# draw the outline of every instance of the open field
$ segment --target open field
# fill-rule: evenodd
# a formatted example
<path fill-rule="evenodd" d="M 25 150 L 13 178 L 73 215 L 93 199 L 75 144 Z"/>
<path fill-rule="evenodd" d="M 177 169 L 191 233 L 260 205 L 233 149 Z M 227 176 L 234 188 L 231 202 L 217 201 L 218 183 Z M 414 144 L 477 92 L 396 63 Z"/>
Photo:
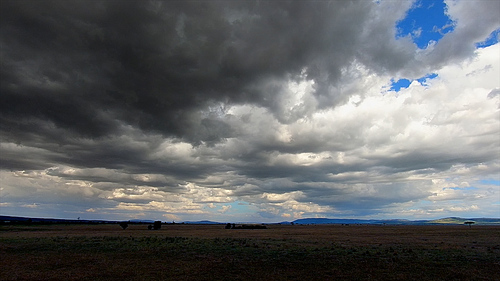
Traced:
<path fill-rule="evenodd" d="M 161 230 L 147 230 L 147 225 L 131 225 L 124 231 L 117 225 L 61 225 L 0 226 L 0 280 L 221 280 L 431 280 L 499 280 L 500 272 L 500 226 L 475 226 L 469 227 L 461 225 L 416 226 L 340 225 L 271 225 L 266 229 L 224 229 L 224 225 L 163 225 Z"/>

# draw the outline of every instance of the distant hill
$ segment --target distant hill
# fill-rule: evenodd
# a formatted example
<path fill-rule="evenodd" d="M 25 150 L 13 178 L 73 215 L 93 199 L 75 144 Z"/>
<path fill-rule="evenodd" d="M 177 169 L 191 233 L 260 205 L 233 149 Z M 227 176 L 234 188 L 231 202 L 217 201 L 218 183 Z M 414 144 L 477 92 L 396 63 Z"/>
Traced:
<path fill-rule="evenodd" d="M 133 219 L 128 221 L 131 223 L 154 223 L 154 220 L 145 220 L 137 219 Z"/>
<path fill-rule="evenodd" d="M 8 216 L 4 216 L 0 215 L 0 222 L 25 223 L 78 223 L 82 224 L 97 223 L 118 223 L 118 221 L 95 220 L 77 220 L 67 219 L 45 218 L 34 218 L 26 217 Z"/>
<path fill-rule="evenodd" d="M 304 219 L 299 219 L 292 222 L 295 224 L 409 224 L 413 221 L 403 220 L 374 220 L 352 219 L 339 219 L 317 218 L 306 218 Z"/>
<path fill-rule="evenodd" d="M 453 224 L 457 225 L 462 224 L 467 221 L 472 221 L 477 225 L 500 225 L 500 218 L 471 218 L 449 217 L 432 220 L 415 220 L 393 219 L 380 220 L 370 219 L 340 219 L 318 218 L 310 218 L 298 219 L 292 222 L 285 221 L 278 223 L 283 225 L 292 224 L 300 224 L 304 225 L 313 224 L 370 224 L 374 225 L 378 224 L 395 225 L 430 225 Z M 93 220 L 74 220 L 66 219 L 44 218 L 31 218 L 27 217 L 5 216 L 0 215 L 0 223 L 10 222 L 13 223 L 67 223 L 84 224 L 107 223 L 118 223 L 121 221 Z M 189 224 L 226 224 L 224 223 L 205 220 L 199 221 L 186 221 L 180 223 Z M 127 221 L 131 223 L 153 223 L 153 220 L 132 219 L 132 220 Z M 275 223 L 266 223 L 270 225 Z"/>
<path fill-rule="evenodd" d="M 299 219 L 292 222 L 295 224 L 376 224 L 399 225 L 419 225 L 432 224 L 436 225 L 441 224 L 463 224 L 467 221 L 473 221 L 479 225 L 500 225 L 500 218 L 470 218 L 448 217 L 450 218 L 445 218 L 433 220 L 407 220 L 401 219 L 379 220 L 371 220 L 349 219 L 339 219 L 317 218 L 311 218 Z"/>
<path fill-rule="evenodd" d="M 201 220 L 203 221 L 186 221 L 182 223 L 189 224 L 223 224 L 223 223 L 211 221 L 205 220 Z"/>
<path fill-rule="evenodd" d="M 101 224 L 110 223 L 118 223 L 123 221 L 101 220 L 80 220 L 66 219 L 44 218 L 31 218 L 27 217 L 5 216 L 0 216 L 0 222 L 28 223 L 79 223 L 83 224 L 88 223 L 103 223 Z M 134 224 L 141 224 L 154 223 L 154 220 L 131 219 L 133 220 L 124 221 Z"/>
<path fill-rule="evenodd" d="M 474 224 L 479 224 L 483 225 L 487 224 L 489 225 L 496 224 L 500 224 L 500 219 L 494 218 L 468 218 L 452 217 L 448 217 L 450 218 L 445 218 L 433 220 L 428 221 L 428 223 L 435 224 L 463 224 L 467 221 L 472 221 L 476 223 Z"/>

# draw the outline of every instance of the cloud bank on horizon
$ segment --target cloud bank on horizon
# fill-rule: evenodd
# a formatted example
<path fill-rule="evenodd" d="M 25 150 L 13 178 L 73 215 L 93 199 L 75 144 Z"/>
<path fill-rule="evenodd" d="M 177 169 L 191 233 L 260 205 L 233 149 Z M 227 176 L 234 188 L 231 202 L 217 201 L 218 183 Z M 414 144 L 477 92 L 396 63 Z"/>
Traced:
<path fill-rule="evenodd" d="M 1 86 L 0 103 L 0 213 L 5 215 L 97 219 L 132 219 L 247 221 L 273 222 L 308 217 L 385 218 L 500 217 L 500 1 L 202 1 L 0 1 Z"/>

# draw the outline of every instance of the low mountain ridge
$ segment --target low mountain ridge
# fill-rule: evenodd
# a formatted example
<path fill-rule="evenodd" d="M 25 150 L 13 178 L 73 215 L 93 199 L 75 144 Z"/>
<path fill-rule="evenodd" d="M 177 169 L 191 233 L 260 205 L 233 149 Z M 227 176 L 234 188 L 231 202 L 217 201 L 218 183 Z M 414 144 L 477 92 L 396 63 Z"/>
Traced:
<path fill-rule="evenodd" d="M 290 221 L 285 221 L 277 223 L 265 223 L 268 224 L 283 224 L 281 225 L 293 224 L 308 225 L 313 224 L 349 224 L 392 225 L 428 225 L 453 224 L 457 225 L 472 221 L 474 224 L 481 225 L 500 225 L 500 218 L 472 218 L 448 217 L 431 220 L 418 220 L 396 219 L 341 219 L 319 218 L 309 218 L 299 219 L 289 222 Z M 78 220 L 66 219 L 44 218 L 35 218 L 11 216 L 4 216 L 0 215 L 0 223 L 5 223 L 9 222 L 14 223 L 78 223 L 82 224 L 89 223 L 118 223 L 121 221 L 95 220 Z M 225 223 L 206 220 L 202 220 L 200 221 L 191 221 L 179 222 L 186 224 L 225 224 Z M 131 223 L 153 223 L 154 220 L 131 219 L 127 221 Z"/>
<path fill-rule="evenodd" d="M 395 219 L 382 219 L 378 220 L 372 219 L 340 219 L 318 218 L 311 218 L 299 219 L 292 222 L 295 224 L 375 224 L 398 225 L 425 225 L 432 224 L 436 225 L 441 224 L 463 224 L 467 221 L 472 221 L 476 224 L 483 225 L 500 225 L 500 218 L 469 218 L 451 217 L 447 217 L 449 218 L 444 218 L 432 220 L 417 220 Z"/>

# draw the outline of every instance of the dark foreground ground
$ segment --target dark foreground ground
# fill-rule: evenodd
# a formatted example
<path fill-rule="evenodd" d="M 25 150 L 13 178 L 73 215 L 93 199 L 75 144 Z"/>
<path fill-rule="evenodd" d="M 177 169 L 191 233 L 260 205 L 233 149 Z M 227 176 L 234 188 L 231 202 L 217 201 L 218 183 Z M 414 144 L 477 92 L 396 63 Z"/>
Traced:
<path fill-rule="evenodd" d="M 12 226 L 0 226 L 0 280 L 500 280 L 500 226 L 426 226 L 374 226 L 360 225 L 270 226 L 266 229 L 224 229 L 224 225 L 163 225 L 161 230 L 147 230 L 147 225 L 132 225 L 124 231 L 117 225 L 66 225 Z"/>

